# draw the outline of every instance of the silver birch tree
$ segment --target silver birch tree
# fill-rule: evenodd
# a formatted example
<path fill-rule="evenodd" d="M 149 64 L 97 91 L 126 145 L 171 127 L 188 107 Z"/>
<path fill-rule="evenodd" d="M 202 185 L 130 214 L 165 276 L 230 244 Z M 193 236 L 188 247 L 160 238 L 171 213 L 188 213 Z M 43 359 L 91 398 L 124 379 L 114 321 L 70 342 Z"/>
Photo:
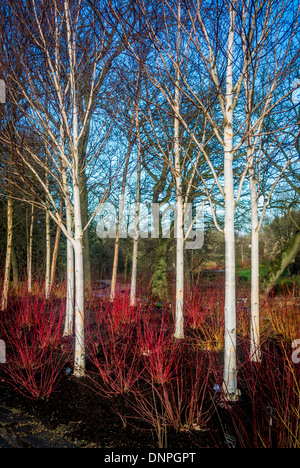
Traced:
<path fill-rule="evenodd" d="M 7 307 L 8 299 L 8 295 L 10 280 L 11 261 L 12 251 L 13 225 L 13 202 L 12 198 L 8 195 L 7 202 L 7 241 L 6 250 L 5 263 L 4 276 L 3 289 L 1 303 L 1 310 L 4 311 Z"/>
<path fill-rule="evenodd" d="M 25 10 L 21 2 L 7 2 L 7 13 L 16 17 L 23 26 L 17 30 L 13 44 L 7 44 L 4 39 L 4 59 L 5 71 L 11 82 L 11 99 L 17 107 L 21 99 L 26 103 L 25 119 L 36 135 L 49 149 L 51 164 L 47 165 L 44 158 L 30 143 L 30 138 L 24 136 L 21 129 L 16 126 L 16 153 L 23 166 L 46 195 L 50 206 L 49 213 L 53 221 L 57 223 L 68 240 L 68 283 L 72 295 L 72 258 L 74 254 L 75 300 L 75 342 L 74 375 L 79 377 L 85 374 L 84 312 L 84 285 L 82 239 L 110 188 L 110 183 L 106 182 L 95 209 L 86 226 L 82 226 L 80 182 L 82 171 L 97 160 L 107 140 L 111 127 L 108 123 L 98 126 L 99 143 L 97 150 L 89 159 L 85 158 L 83 162 L 79 150 L 83 138 L 87 137 L 101 88 L 114 60 L 124 48 L 122 37 L 118 37 L 117 24 L 111 26 L 113 7 L 109 1 L 105 6 L 105 10 L 101 16 L 101 24 L 93 5 L 65 0 L 63 2 L 53 1 L 47 10 L 35 0 L 30 0 Z M 67 215 L 67 226 L 60 214 L 56 201 L 47 186 L 44 175 L 46 170 L 64 199 Z M 31 61 L 34 56 L 40 73 L 33 74 L 32 62 L 29 62 L 29 49 L 19 47 L 24 37 L 25 31 L 31 47 Z M 18 77 L 11 63 L 19 53 L 23 69 L 22 80 Z M 45 201 L 31 188 L 32 203 L 46 210 Z M 124 19 L 131 17 L 131 4 L 123 6 Z M 70 320 L 66 320 L 66 333 L 70 334 L 72 325 L 71 315 L 73 311 L 70 307 Z M 85 39 L 89 41 L 90 48 L 83 47 L 83 30 Z M 82 92 L 82 82 L 85 82 L 85 93 Z M 103 28 L 103 36 L 97 34 Z M 109 182 L 114 182 L 110 176 Z"/>

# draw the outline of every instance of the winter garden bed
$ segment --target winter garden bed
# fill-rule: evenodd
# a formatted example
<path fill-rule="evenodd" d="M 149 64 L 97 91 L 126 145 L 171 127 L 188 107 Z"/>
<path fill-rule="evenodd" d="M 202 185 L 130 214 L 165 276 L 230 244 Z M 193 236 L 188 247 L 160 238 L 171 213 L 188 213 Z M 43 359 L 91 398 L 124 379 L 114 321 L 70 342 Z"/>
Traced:
<path fill-rule="evenodd" d="M 244 290 L 238 301 L 238 337 L 239 385 L 241 397 L 238 403 L 229 404 L 221 400 L 219 390 L 222 382 L 223 324 L 223 290 L 216 288 L 188 295 L 186 303 L 186 339 L 179 342 L 172 340 L 173 318 L 171 308 L 165 307 L 157 308 L 149 303 L 141 303 L 135 308 L 129 308 L 126 296 L 120 295 L 113 304 L 104 301 L 95 294 L 89 297 L 86 325 L 87 372 L 83 379 L 75 379 L 72 374 L 72 338 L 62 338 L 64 311 L 64 302 L 56 300 L 46 302 L 37 296 L 12 299 L 9 308 L 2 316 L 0 334 L 7 344 L 7 363 L 0 366 L 0 379 L 1 405 L 19 409 L 32 415 L 46 425 L 83 447 L 126 448 L 155 448 L 160 447 L 194 449 L 205 447 L 300 447 L 299 411 L 300 407 L 300 364 L 292 360 L 292 342 L 299 337 L 299 298 L 292 295 L 279 298 L 271 298 L 262 305 L 261 333 L 262 343 L 262 363 L 252 363 L 249 357 L 249 316 L 247 295 Z"/>

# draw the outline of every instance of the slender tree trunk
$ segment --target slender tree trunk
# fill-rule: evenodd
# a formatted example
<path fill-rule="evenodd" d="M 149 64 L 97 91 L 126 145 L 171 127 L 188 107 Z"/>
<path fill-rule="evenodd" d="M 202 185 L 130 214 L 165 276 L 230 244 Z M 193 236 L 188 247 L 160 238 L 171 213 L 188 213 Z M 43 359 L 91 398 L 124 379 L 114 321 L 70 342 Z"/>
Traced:
<path fill-rule="evenodd" d="M 84 277 L 85 287 L 87 290 L 91 290 L 92 286 L 91 270 L 90 251 L 89 234 L 88 229 L 85 229 L 83 233 L 83 253 Z M 84 169 L 79 177 L 80 195 L 82 225 L 86 226 L 88 222 L 88 200 L 87 179 Z M 82 164 L 85 164 L 85 160 L 84 158 Z"/>
<path fill-rule="evenodd" d="M 73 332 L 74 324 L 74 300 L 75 288 L 74 265 L 74 248 L 72 243 L 68 237 L 67 240 L 67 271 L 66 278 L 67 282 L 66 299 L 66 310 L 65 319 L 64 336 L 71 336 Z M 66 168 L 64 166 L 62 169 L 62 177 L 64 189 L 66 196 L 65 202 L 66 218 L 67 230 L 70 236 L 73 237 L 73 223 L 71 207 L 69 199 L 70 195 L 70 191 L 67 178 Z"/>
<path fill-rule="evenodd" d="M 236 272 L 235 253 L 235 205 L 234 190 L 233 167 L 233 79 L 232 69 L 233 61 L 234 29 L 235 19 L 234 4 L 230 5 L 230 28 L 228 38 L 226 86 L 226 118 L 224 128 L 224 182 L 225 204 L 225 225 L 224 229 L 225 239 L 225 312 L 225 339 L 224 362 L 224 377 L 223 390 L 226 399 L 233 400 L 237 398 L 237 371 L 236 348 L 236 281 L 235 276 Z"/>
<path fill-rule="evenodd" d="M 67 281 L 66 304 L 66 310 L 65 321 L 64 336 L 71 336 L 73 332 L 74 322 L 74 311 L 75 289 L 74 262 L 74 248 L 72 242 L 67 238 Z"/>
<path fill-rule="evenodd" d="M 64 336 L 71 336 L 74 328 L 74 303 L 75 287 L 74 264 L 74 248 L 71 241 L 67 236 L 67 264 L 66 279 L 67 283 L 66 288 L 66 308 L 65 317 Z M 60 135 L 61 157 L 62 165 L 61 170 L 63 187 L 65 195 L 65 201 L 66 221 L 67 231 L 70 237 L 73 238 L 73 224 L 72 211 L 70 199 L 71 195 L 67 173 L 67 168 L 64 161 L 64 141 L 65 139 L 63 121 L 61 117 L 60 128 Z M 63 202 L 61 198 L 60 203 L 60 212 L 62 215 Z"/>
<path fill-rule="evenodd" d="M 74 241 L 75 265 L 75 313 L 75 350 L 74 373 L 74 377 L 82 377 L 85 373 L 85 338 L 84 315 L 84 284 L 83 261 L 82 236 Z"/>
<path fill-rule="evenodd" d="M 184 297 L 184 243 L 183 220 L 184 211 L 183 206 L 181 170 L 179 134 L 179 120 L 180 104 L 179 81 L 180 77 L 179 62 L 180 23 L 180 16 L 181 6 L 179 1 L 178 8 L 178 22 L 177 45 L 177 61 L 174 105 L 175 109 L 174 130 L 174 148 L 175 170 L 176 200 L 176 272 L 176 294 L 175 317 L 175 326 L 174 339 L 184 339 L 184 334 L 183 303 Z"/>
<path fill-rule="evenodd" d="M 184 307 L 183 309 L 184 293 L 184 248 L 183 225 L 183 209 L 182 196 L 177 196 L 177 223 L 176 230 L 177 234 L 176 243 L 176 294 L 175 325 L 175 329 L 174 338 L 179 339 L 184 339 L 184 319 L 183 315 Z M 181 190 L 178 187 L 177 185 L 177 190 Z"/>
<path fill-rule="evenodd" d="M 116 294 L 117 273 L 118 267 L 118 261 L 119 247 L 120 235 L 121 223 L 124 205 L 124 200 L 125 196 L 122 189 L 121 199 L 120 197 L 119 213 L 118 226 L 117 226 L 115 243 L 113 264 L 112 275 L 110 294 L 110 301 L 114 301 Z"/>
<path fill-rule="evenodd" d="M 250 357 L 253 362 L 260 362 L 261 359 L 260 346 L 259 310 L 259 237 L 257 197 L 256 181 L 254 168 L 251 166 L 250 173 L 250 183 L 251 205 L 251 328 Z"/>
<path fill-rule="evenodd" d="M 65 321 L 64 336 L 71 336 L 73 332 L 74 312 L 74 302 L 75 288 L 74 265 L 74 248 L 72 243 L 67 237 L 67 275 L 66 273 L 67 280 L 66 303 L 66 310 Z M 73 225 L 71 209 L 67 200 L 66 203 L 66 217 L 67 227 L 68 233 L 72 235 L 73 231 Z"/>
<path fill-rule="evenodd" d="M 138 247 L 138 239 L 139 217 L 139 210 L 137 206 L 135 213 L 135 230 L 136 228 L 135 235 L 133 241 L 132 267 L 131 279 L 130 300 L 130 306 L 135 306 L 136 304 L 136 295 L 137 273 L 137 269 Z M 138 207 L 138 200 L 136 203 Z"/>
<path fill-rule="evenodd" d="M 127 153 L 125 166 L 123 174 L 122 186 L 120 202 L 119 211 L 118 222 L 116 234 L 113 265 L 111 285 L 110 296 L 110 301 L 114 301 L 116 294 L 117 271 L 118 267 L 119 244 L 120 238 L 121 223 L 123 215 L 124 206 L 125 200 L 125 193 L 126 183 L 128 168 L 129 160 L 131 152 L 132 144 L 132 131 L 134 122 L 134 118 L 132 118 L 129 136 L 129 140 L 128 149 Z"/>
<path fill-rule="evenodd" d="M 45 295 L 46 299 L 49 299 L 50 293 L 50 285 L 51 263 L 51 246 L 50 225 L 50 217 L 48 204 L 47 203 L 46 218 L 46 264 L 45 285 Z"/>
<path fill-rule="evenodd" d="M 59 245 L 61 233 L 61 229 L 59 225 L 57 225 L 56 232 L 55 240 L 53 249 L 51 267 L 49 291 L 50 294 L 53 289 L 55 278 L 57 261 Z M 60 217 L 62 217 L 63 211 L 63 206 L 62 197 L 60 200 Z"/>
<path fill-rule="evenodd" d="M 136 303 L 136 294 L 137 272 L 138 246 L 139 226 L 139 214 L 140 192 L 140 186 L 141 164 L 141 144 L 139 128 L 139 112 L 137 106 L 136 115 L 136 125 L 138 140 L 138 153 L 137 176 L 137 193 L 135 215 L 135 233 L 133 243 L 132 268 L 131 280 L 130 299 L 130 305 L 135 307 Z"/>
<path fill-rule="evenodd" d="M 75 287 L 74 264 L 74 248 L 72 242 L 67 238 L 67 281 L 66 304 L 66 310 L 65 321 L 64 336 L 71 336 L 73 332 L 74 324 L 74 311 Z M 68 202 L 66 204 L 66 211 L 67 227 L 68 233 L 72 234 L 72 216 L 71 209 Z"/>
<path fill-rule="evenodd" d="M 84 305 L 84 276 L 83 253 L 83 234 L 81 208 L 81 199 L 79 178 L 83 168 L 79 160 L 79 125 L 78 102 L 78 92 L 76 78 L 76 46 L 75 35 L 73 35 L 69 3 L 65 2 L 66 29 L 67 31 L 67 43 L 70 66 L 70 90 L 72 98 L 72 138 L 70 142 L 72 157 L 72 189 L 74 217 L 74 236 L 72 240 L 74 249 L 75 271 L 75 341 L 74 374 L 75 377 L 83 377 L 85 374 L 85 328 Z"/>
<path fill-rule="evenodd" d="M 8 197 L 7 206 L 7 241 L 6 252 L 5 267 L 4 278 L 3 291 L 1 305 L 1 310 L 4 311 L 7 307 L 10 278 L 10 269 L 11 265 L 12 247 L 13 225 L 13 202 L 11 197 Z"/>
<path fill-rule="evenodd" d="M 50 224 L 50 206 L 48 197 L 46 194 L 46 211 L 45 216 L 46 238 L 46 258 L 45 281 L 45 298 L 49 300 L 50 292 L 50 285 L 51 263 L 51 247 Z M 46 180 L 46 184 L 47 192 L 49 192 L 49 175 L 47 169 L 45 175 Z M 46 160 L 46 165 L 48 165 L 48 155 L 47 153 Z"/>
<path fill-rule="evenodd" d="M 126 249 L 126 253 L 125 258 L 124 267 L 123 282 L 126 283 L 127 281 L 127 273 L 128 267 L 129 251 L 127 247 Z"/>
<path fill-rule="evenodd" d="M 232 140 L 229 139 L 226 146 L 224 175 L 225 183 L 225 226 L 224 230 L 225 236 L 225 323 L 225 345 L 224 368 L 224 390 L 226 395 L 230 396 L 236 394 L 237 388 L 237 374 L 236 351 L 236 305 L 235 254 L 235 235 L 234 230 L 235 226 L 234 221 L 235 209 L 235 205 L 233 187 L 233 167 L 232 169 L 233 160 L 231 150 L 231 144 Z M 226 133 L 233 130 L 229 126 L 225 131 Z"/>
<path fill-rule="evenodd" d="M 32 259 L 33 241 L 33 237 L 34 215 L 34 206 L 32 203 L 31 208 L 30 223 L 28 220 L 28 215 L 27 218 L 28 231 L 27 236 L 28 236 L 27 241 L 27 273 L 28 289 L 28 293 L 31 294 L 32 290 Z"/>
<path fill-rule="evenodd" d="M 12 255 L 11 259 L 13 275 L 13 285 L 15 292 L 18 292 L 19 284 L 19 273 L 18 262 L 14 245 L 12 245 Z"/>
<path fill-rule="evenodd" d="M 80 192 L 79 187 L 75 182 L 74 187 L 74 222 L 75 226 L 74 245 L 75 271 L 75 352 L 74 375 L 77 377 L 82 377 L 85 373 L 85 337 L 84 314 L 84 279 L 83 256 L 83 247 L 82 249 L 83 236 L 81 220 L 80 201 Z"/>

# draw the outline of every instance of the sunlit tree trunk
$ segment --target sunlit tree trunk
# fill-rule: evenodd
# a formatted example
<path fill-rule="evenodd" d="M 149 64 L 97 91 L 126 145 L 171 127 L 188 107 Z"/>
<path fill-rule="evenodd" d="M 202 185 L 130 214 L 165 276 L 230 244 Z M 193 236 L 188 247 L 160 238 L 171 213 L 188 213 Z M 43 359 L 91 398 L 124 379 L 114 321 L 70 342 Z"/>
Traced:
<path fill-rule="evenodd" d="M 10 272 L 12 252 L 12 248 L 13 226 L 13 202 L 11 197 L 8 197 L 7 206 L 7 241 L 6 252 L 5 265 L 4 278 L 2 298 L 1 305 L 1 309 L 2 311 L 7 308 L 8 296 L 10 280 Z"/>
<path fill-rule="evenodd" d="M 31 207 L 30 222 L 28 219 L 28 211 L 27 214 L 27 225 L 28 229 L 27 230 L 27 275 L 28 293 L 31 294 L 32 290 L 32 259 L 33 241 L 33 237 L 34 215 L 34 206 L 32 202 Z"/>
<path fill-rule="evenodd" d="M 74 300 L 75 288 L 74 265 L 74 248 L 71 241 L 67 236 L 67 264 L 66 279 L 67 283 L 66 288 L 66 308 L 65 319 L 64 336 L 71 336 L 73 332 L 74 312 Z M 64 189 L 67 196 L 65 201 L 66 219 L 67 230 L 71 238 L 73 237 L 73 223 L 71 207 L 69 202 L 70 192 L 68 183 L 67 178 L 66 168 L 64 166 L 62 169 L 62 177 Z"/>
<path fill-rule="evenodd" d="M 49 290 L 50 294 L 53 289 L 53 287 L 55 279 L 56 269 L 58 254 L 59 245 L 61 233 L 61 227 L 57 224 L 55 240 L 54 243 L 52 257 L 51 268 L 50 279 Z M 62 197 L 60 200 L 60 217 L 62 217 L 63 206 Z"/>
<path fill-rule="evenodd" d="M 45 221 L 46 233 L 46 259 L 45 282 L 45 295 L 46 299 L 49 299 L 50 291 L 50 285 L 51 263 L 51 247 L 50 224 L 50 214 L 49 212 L 50 208 L 48 198 L 47 196 L 46 205 Z M 47 170 L 46 172 L 46 185 L 48 192 L 49 190 L 49 178 Z M 46 163 L 47 165 L 47 161 L 46 159 Z"/>
<path fill-rule="evenodd" d="M 73 244 L 74 248 L 75 274 L 75 352 L 74 375 L 77 377 L 82 377 L 85 373 L 85 335 L 84 312 L 84 279 L 83 256 L 83 234 L 81 217 L 80 194 L 79 185 L 75 174 L 73 185 L 74 197 L 74 240 Z"/>
<path fill-rule="evenodd" d="M 180 14 L 181 6 L 179 1 L 178 9 L 177 49 L 176 72 L 174 104 L 175 115 L 174 124 L 174 152 L 175 174 L 176 204 L 176 276 L 176 293 L 175 316 L 175 327 L 174 338 L 183 340 L 184 336 L 183 300 L 184 302 L 184 244 L 183 221 L 183 213 L 182 178 L 180 157 L 179 126 L 180 99 L 179 84 L 180 75 L 179 64 L 180 31 Z"/>
<path fill-rule="evenodd" d="M 141 165 L 141 143 L 139 125 L 139 110 L 137 105 L 136 114 L 136 126 L 138 142 L 138 150 L 137 159 L 138 157 L 137 166 L 137 183 L 135 217 L 134 224 L 135 232 L 133 242 L 132 265 L 131 281 L 130 298 L 130 305 L 135 307 L 136 301 L 136 295 L 137 273 L 138 249 L 139 223 L 139 214 L 140 192 L 140 187 Z"/>
<path fill-rule="evenodd" d="M 50 294 L 50 283 L 51 263 L 51 247 L 50 226 L 50 218 L 48 210 L 46 210 L 46 264 L 45 285 L 45 295 L 46 299 L 48 299 Z"/>
<path fill-rule="evenodd" d="M 12 245 L 12 254 L 11 259 L 13 275 L 13 285 L 15 292 L 18 292 L 19 284 L 19 275 L 18 260 L 16 255 L 16 251 L 13 244 Z"/>
<path fill-rule="evenodd" d="M 121 194 L 119 208 L 118 223 L 116 231 L 116 235 L 114 253 L 113 265 L 111 285 L 110 296 L 110 301 L 114 301 L 116 294 L 117 273 L 118 267 L 119 248 L 120 236 L 122 225 L 121 227 L 123 217 L 123 213 L 125 200 L 125 195 L 126 183 L 128 168 L 129 161 L 132 147 L 132 131 L 134 123 L 134 114 L 133 116 L 129 133 L 129 138 L 128 147 L 125 165 L 123 175 Z"/>
<path fill-rule="evenodd" d="M 91 267 L 90 254 L 90 250 L 89 233 L 87 228 L 83 233 L 83 247 L 84 269 L 84 278 L 85 286 L 86 290 L 91 291 L 92 287 Z M 82 221 L 82 225 L 85 226 L 88 222 L 88 198 L 87 177 L 84 170 L 82 170 L 80 176 L 79 181 L 80 189 L 81 207 Z M 86 162 L 84 158 L 81 158 L 84 160 L 80 161 L 80 165 L 84 166 Z"/>
<path fill-rule="evenodd" d="M 85 373 L 85 339 L 84 316 L 84 286 L 83 261 L 82 236 L 80 237 L 78 233 L 75 239 L 74 244 L 75 273 L 75 352 L 74 375 L 77 377 L 82 377 Z"/>
<path fill-rule="evenodd" d="M 237 371 L 236 348 L 236 281 L 235 277 L 236 273 L 235 252 L 235 205 L 234 190 L 233 167 L 233 66 L 234 29 L 235 21 L 234 1 L 230 7 L 230 21 L 228 39 L 227 59 L 226 82 L 226 119 L 224 127 L 224 184 L 225 206 L 225 224 L 224 228 L 225 240 L 225 340 L 224 363 L 224 382 L 223 387 L 225 398 L 234 399 L 237 394 Z"/>
<path fill-rule="evenodd" d="M 85 374 L 85 325 L 84 302 L 84 277 L 83 254 L 83 234 L 81 210 L 80 185 L 79 181 L 81 169 L 79 159 L 79 124 L 78 101 L 76 77 L 76 65 L 77 61 L 76 52 L 76 39 L 71 27 L 71 19 L 69 7 L 69 3 L 65 1 L 66 28 L 67 32 L 67 43 L 70 67 L 70 88 L 72 103 L 72 137 L 70 142 L 72 155 L 72 186 L 74 205 L 74 236 L 72 240 L 74 250 L 75 272 L 75 341 L 74 374 L 75 377 L 83 377 Z"/>
<path fill-rule="evenodd" d="M 250 164 L 249 172 L 250 180 L 251 215 L 251 315 L 250 338 L 250 357 L 253 362 L 260 362 L 261 358 L 260 347 L 260 317 L 259 313 L 260 309 L 259 298 L 259 231 L 258 208 L 258 197 L 257 186 L 258 182 L 256 179 L 255 173 L 253 149 L 251 143 L 251 138 L 249 138 L 247 151 Z"/>
<path fill-rule="evenodd" d="M 116 294 L 117 274 L 118 266 L 119 248 L 120 236 L 121 224 L 124 206 L 125 192 L 125 187 L 126 186 L 122 185 L 122 191 L 120 199 L 118 223 L 116 231 L 116 235 L 114 251 L 114 256 L 113 263 L 112 276 L 110 294 L 110 301 L 114 301 Z M 124 173 L 125 175 L 125 170 Z"/>
<path fill-rule="evenodd" d="M 83 234 L 81 221 L 80 192 L 79 186 L 75 179 L 73 186 L 74 194 L 74 250 L 75 272 L 75 351 L 74 374 L 77 377 L 82 377 L 85 373 L 85 337 L 84 314 L 84 279 L 83 256 Z"/>

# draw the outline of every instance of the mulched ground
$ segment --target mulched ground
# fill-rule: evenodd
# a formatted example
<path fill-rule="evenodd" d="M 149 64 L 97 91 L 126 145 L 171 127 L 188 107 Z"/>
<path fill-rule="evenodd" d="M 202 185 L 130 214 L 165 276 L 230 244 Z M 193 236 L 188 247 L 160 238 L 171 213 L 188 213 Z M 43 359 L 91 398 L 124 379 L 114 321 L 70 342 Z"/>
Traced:
<path fill-rule="evenodd" d="M 79 382 L 72 377 L 65 375 L 61 381 L 58 390 L 46 400 L 31 400 L 18 393 L 5 383 L 0 381 L 0 405 L 10 408 L 14 408 L 24 414 L 28 414 L 48 428 L 55 431 L 60 435 L 75 443 L 80 447 L 148 449 L 158 448 L 158 439 L 155 431 L 148 427 L 140 421 L 132 420 L 133 413 L 131 408 L 122 396 L 107 398 L 101 397 L 84 384 L 89 384 L 85 378 Z M 221 447 L 226 444 L 217 420 L 213 420 L 207 430 L 196 430 L 180 432 L 176 432 L 169 427 L 167 431 L 167 449 L 192 449 Z"/>

